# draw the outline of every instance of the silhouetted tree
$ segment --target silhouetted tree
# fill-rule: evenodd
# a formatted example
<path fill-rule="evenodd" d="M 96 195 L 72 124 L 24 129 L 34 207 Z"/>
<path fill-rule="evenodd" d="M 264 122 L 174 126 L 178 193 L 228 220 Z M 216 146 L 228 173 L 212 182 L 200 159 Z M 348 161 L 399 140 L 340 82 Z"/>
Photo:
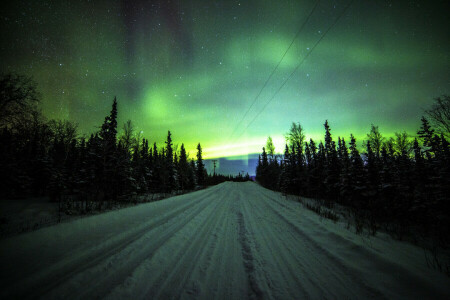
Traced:
<path fill-rule="evenodd" d="M 0 128 L 7 127 L 14 130 L 19 125 L 27 122 L 33 119 L 35 114 L 37 114 L 37 105 L 41 96 L 37 90 L 35 81 L 30 77 L 13 73 L 0 75 Z"/>
<path fill-rule="evenodd" d="M 273 143 L 272 138 L 269 136 L 267 140 L 266 145 L 267 152 L 270 157 L 271 161 L 272 160 L 274 159 L 275 151 L 275 147 Z"/>
<path fill-rule="evenodd" d="M 438 133 L 442 135 L 448 140 L 450 137 L 450 96 L 446 95 L 442 95 L 444 96 L 435 98 L 435 102 L 429 110 L 426 110 L 426 114 L 430 117 Z"/>
<path fill-rule="evenodd" d="M 170 192 L 176 190 L 177 188 L 176 176 L 175 171 L 174 160 L 173 145 L 170 131 L 168 131 L 168 134 L 166 142 L 165 160 L 166 176 L 167 176 L 165 180 L 166 184 L 167 192 Z"/>
<path fill-rule="evenodd" d="M 110 114 L 106 116 L 99 133 L 99 137 L 101 142 L 102 173 L 102 183 L 101 185 L 105 198 L 100 200 L 116 200 L 118 195 L 117 187 L 118 188 L 118 175 L 116 167 L 118 158 L 117 155 L 116 141 L 117 131 L 117 99 L 114 98 Z"/>
<path fill-rule="evenodd" d="M 178 176 L 178 180 L 181 190 L 189 189 L 193 187 L 189 181 L 190 170 L 188 169 L 190 168 L 189 164 L 187 160 L 187 156 L 184 144 L 181 144 L 180 152 L 180 156 L 178 164 L 178 173 L 177 171 Z"/>
<path fill-rule="evenodd" d="M 206 171 L 205 168 L 202 156 L 202 149 L 200 143 L 197 146 L 197 164 L 196 168 L 197 184 L 201 186 L 204 184 L 205 176 Z"/>

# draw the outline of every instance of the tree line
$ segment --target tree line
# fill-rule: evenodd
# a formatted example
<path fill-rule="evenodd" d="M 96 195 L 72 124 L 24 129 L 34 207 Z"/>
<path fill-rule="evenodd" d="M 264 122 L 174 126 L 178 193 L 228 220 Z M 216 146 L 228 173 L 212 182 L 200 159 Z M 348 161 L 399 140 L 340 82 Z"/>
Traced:
<path fill-rule="evenodd" d="M 343 137 L 333 138 L 328 120 L 324 124 L 324 140 L 319 142 L 312 140 L 306 141 L 304 131 L 300 124 L 293 123 L 286 137 L 286 144 L 283 155 L 276 155 L 272 140 L 270 136 L 259 158 L 256 173 L 256 180 L 265 187 L 285 193 L 320 199 L 330 208 L 339 203 L 352 211 L 359 232 L 366 225 L 373 234 L 381 227 L 401 237 L 413 228 L 415 232 L 420 232 L 425 236 L 431 236 L 442 245 L 449 245 L 450 235 L 450 150 L 449 143 L 450 97 L 444 96 L 436 99 L 432 109 L 427 112 L 432 122 L 424 116 L 421 120 L 421 125 L 416 137 L 410 137 L 406 132 L 396 133 L 395 137 L 387 138 L 382 135 L 377 126 L 373 124 L 362 149 L 358 149 L 356 138 L 351 134 L 347 142 Z"/>
<path fill-rule="evenodd" d="M 156 143 L 149 144 L 149 140 L 134 132 L 131 120 L 123 124 L 123 132 L 118 134 L 117 126 L 118 105 L 115 97 L 110 112 L 105 118 L 99 130 L 87 138 L 78 136 L 76 124 L 68 121 L 54 120 L 46 120 L 38 110 L 40 95 L 32 78 L 15 74 L 7 74 L 0 77 L 0 198 L 11 198 L 35 196 L 48 196 L 54 201 L 60 201 L 63 195 L 74 195 L 80 201 L 85 202 L 84 208 L 88 209 L 92 203 L 97 203 L 97 209 L 102 209 L 102 205 L 107 205 L 129 199 L 131 195 L 150 193 L 168 193 L 181 190 L 191 190 L 204 185 L 207 178 L 200 142 L 197 147 L 196 160 L 190 159 L 183 144 L 178 148 L 174 146 L 170 130 L 164 145 L 159 147 Z"/>
<path fill-rule="evenodd" d="M 225 182 L 242 182 L 251 181 L 250 175 L 247 173 L 244 175 L 239 172 L 238 175 L 234 175 L 212 174 L 214 175 L 209 174 L 206 180 L 206 185 L 216 185 Z"/>

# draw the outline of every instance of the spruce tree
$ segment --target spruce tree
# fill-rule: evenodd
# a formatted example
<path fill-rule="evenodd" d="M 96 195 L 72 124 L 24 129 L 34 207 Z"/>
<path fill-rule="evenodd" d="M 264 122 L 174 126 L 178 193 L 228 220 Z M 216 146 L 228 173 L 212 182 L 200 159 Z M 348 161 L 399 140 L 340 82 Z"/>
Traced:
<path fill-rule="evenodd" d="M 202 156 L 202 149 L 200 143 L 197 146 L 197 165 L 196 172 L 197 180 L 197 184 L 201 186 L 204 184 L 205 178 L 205 168 Z"/>
<path fill-rule="evenodd" d="M 173 147 L 171 135 L 171 131 L 168 131 L 168 134 L 166 142 L 165 160 L 166 176 L 165 180 L 167 189 L 167 193 L 177 189 L 175 174 L 174 162 Z"/>
<path fill-rule="evenodd" d="M 263 147 L 262 158 L 262 165 L 263 169 L 266 168 L 267 168 L 268 164 L 268 159 L 267 154 L 265 148 L 266 147 Z"/>
<path fill-rule="evenodd" d="M 187 156 L 184 144 L 182 144 L 180 150 L 180 155 L 178 165 L 178 179 L 179 185 L 182 191 L 188 188 L 189 188 L 189 165 L 187 160 Z"/>
<path fill-rule="evenodd" d="M 296 153 L 296 163 L 295 170 L 296 184 L 295 182 L 296 187 L 295 191 L 297 195 L 299 195 L 303 194 L 305 185 L 305 178 L 306 180 L 305 171 L 305 160 L 303 152 L 303 144 L 301 144 L 298 140 L 295 145 L 297 146 L 295 147 Z"/>
<path fill-rule="evenodd" d="M 284 157 L 282 161 L 282 165 L 279 183 L 278 184 L 282 193 L 286 195 L 290 192 L 292 178 L 289 177 L 292 176 L 291 167 L 291 155 L 289 149 L 288 144 L 286 144 L 285 147 Z"/>
<path fill-rule="evenodd" d="M 196 180 L 196 167 L 195 160 L 193 159 L 191 159 L 189 165 L 189 171 L 188 175 L 189 189 L 194 189 L 197 183 Z"/>
<path fill-rule="evenodd" d="M 162 191 L 161 182 L 161 164 L 160 153 L 158 152 L 158 148 L 156 143 L 153 144 L 152 153 L 152 167 L 150 171 L 150 190 L 154 192 L 160 192 Z"/>
<path fill-rule="evenodd" d="M 357 148 L 356 141 L 355 137 L 351 133 L 350 140 L 350 148 L 349 146 L 350 154 L 350 168 L 349 185 L 351 192 L 351 200 L 352 206 L 358 209 L 362 208 L 365 204 L 364 202 L 363 195 L 365 191 L 365 178 L 363 164 L 360 154 Z"/>
<path fill-rule="evenodd" d="M 366 142 L 366 147 L 367 151 L 366 155 L 367 185 L 364 194 L 365 198 L 366 197 L 369 221 L 370 227 L 372 234 L 375 234 L 377 227 L 377 222 L 384 214 L 383 205 L 385 204 L 381 201 L 379 201 L 379 173 L 377 159 L 376 155 L 372 149 L 372 146 L 370 142 Z"/>
<path fill-rule="evenodd" d="M 115 96 L 114 99 L 112 106 L 112 109 L 109 115 L 105 117 L 105 120 L 102 126 L 99 134 L 100 138 L 112 148 L 115 147 L 116 143 L 117 127 L 117 100 Z"/>
<path fill-rule="evenodd" d="M 338 159 L 338 155 L 335 143 L 332 139 L 331 133 L 331 129 L 329 125 L 327 119 L 324 124 L 325 130 L 325 141 L 324 152 L 325 156 L 324 165 L 325 187 L 326 197 L 330 200 L 334 198 L 335 199 L 339 197 L 339 182 L 340 168 Z"/>
<path fill-rule="evenodd" d="M 106 116 L 99 133 L 99 137 L 101 142 L 101 151 L 102 167 L 103 173 L 101 177 L 102 179 L 102 184 L 101 186 L 106 200 L 116 200 L 117 196 L 117 186 L 118 188 L 116 167 L 117 161 L 116 145 L 117 125 L 117 101 L 115 97 L 114 99 L 110 115 Z"/>
<path fill-rule="evenodd" d="M 431 158 L 431 152 L 434 152 L 435 149 L 433 140 L 434 132 L 434 131 L 426 118 L 422 116 L 421 120 L 422 124 L 419 131 L 416 133 L 420 136 L 418 137 L 423 141 L 423 145 L 425 148 L 425 156 L 426 154 L 428 160 L 432 159 Z"/>
<path fill-rule="evenodd" d="M 332 146 L 332 143 L 331 130 L 327 120 L 326 120 L 324 124 L 325 130 L 325 139 L 324 137 L 325 143 L 325 153 L 327 160 L 330 155 Z"/>
<path fill-rule="evenodd" d="M 326 187 L 325 183 L 326 167 L 326 153 L 324 145 L 322 141 L 319 144 L 317 153 L 316 158 L 316 163 L 314 173 L 315 173 L 316 181 L 316 197 L 322 198 L 326 196 Z"/>
<path fill-rule="evenodd" d="M 338 142 L 338 149 L 340 164 L 340 184 L 339 182 L 340 188 L 339 192 L 340 196 L 340 201 L 344 204 L 348 204 L 351 193 L 349 185 L 350 176 L 350 162 L 349 155 L 345 140 L 344 138 L 340 139 L 339 137 Z"/>

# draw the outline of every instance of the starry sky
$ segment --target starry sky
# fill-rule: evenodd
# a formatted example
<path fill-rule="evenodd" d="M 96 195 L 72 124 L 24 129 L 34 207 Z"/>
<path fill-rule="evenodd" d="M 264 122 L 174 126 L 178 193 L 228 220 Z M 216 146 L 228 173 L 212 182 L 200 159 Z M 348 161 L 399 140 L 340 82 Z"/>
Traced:
<path fill-rule="evenodd" d="M 387 136 L 404 130 L 414 135 L 420 125 L 420 117 L 436 97 L 450 93 L 450 80 L 448 1 L 355 1 L 312 51 L 313 46 L 336 20 L 349 1 L 321 1 L 263 90 L 261 89 L 315 5 L 317 1 L 275 1 L 271 0 L 249 1 L 126 0 L 122 1 L 17 1 L 4 2 L 0 8 L 1 43 L 0 52 L 0 72 L 12 71 L 33 76 L 42 94 L 42 112 L 49 118 L 68 119 L 78 123 L 80 133 L 86 135 L 97 130 L 110 110 L 114 95 L 118 98 L 119 125 L 131 119 L 137 131 L 142 131 L 143 136 L 162 145 L 170 129 L 175 144 L 183 142 L 194 158 L 196 143 L 201 142 L 206 158 L 244 156 L 261 151 L 269 134 L 273 138 L 277 151 L 283 152 L 284 136 L 292 122 L 301 122 L 308 138 L 323 139 L 323 123 L 328 118 L 334 138 L 352 133 L 361 141 L 374 123 Z M 307 54 L 306 59 L 293 75 L 289 76 Z M 253 102 L 253 107 L 243 116 Z"/>

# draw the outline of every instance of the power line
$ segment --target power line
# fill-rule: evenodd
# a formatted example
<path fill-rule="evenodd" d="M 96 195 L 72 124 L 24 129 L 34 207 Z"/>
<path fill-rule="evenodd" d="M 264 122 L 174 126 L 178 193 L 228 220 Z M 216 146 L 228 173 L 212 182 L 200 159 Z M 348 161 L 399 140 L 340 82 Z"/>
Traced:
<path fill-rule="evenodd" d="M 249 127 L 259 116 L 265 109 L 278 93 L 284 86 L 304 62 L 317 46 L 327 34 L 337 23 L 351 5 L 352 4 L 354 0 L 351 0 L 347 6 L 345 7 L 341 13 L 335 20 L 331 25 L 320 38 L 314 45 L 311 49 L 305 56 L 302 60 L 288 77 L 277 90 L 272 97 L 268 100 L 264 106 L 257 114 L 248 125 L 247 125 L 242 133 L 236 139 L 242 135 Z"/>
<path fill-rule="evenodd" d="M 320 1 L 321 0 L 317 0 L 315 5 L 312 9 L 307 17 L 296 34 L 288 47 L 282 56 L 280 60 L 267 79 L 247 110 L 231 134 L 229 139 L 231 139 L 253 106 L 254 105 L 264 89 L 276 71 L 286 55 L 292 46 L 294 42 L 298 37 L 307 23 L 317 7 Z"/>

